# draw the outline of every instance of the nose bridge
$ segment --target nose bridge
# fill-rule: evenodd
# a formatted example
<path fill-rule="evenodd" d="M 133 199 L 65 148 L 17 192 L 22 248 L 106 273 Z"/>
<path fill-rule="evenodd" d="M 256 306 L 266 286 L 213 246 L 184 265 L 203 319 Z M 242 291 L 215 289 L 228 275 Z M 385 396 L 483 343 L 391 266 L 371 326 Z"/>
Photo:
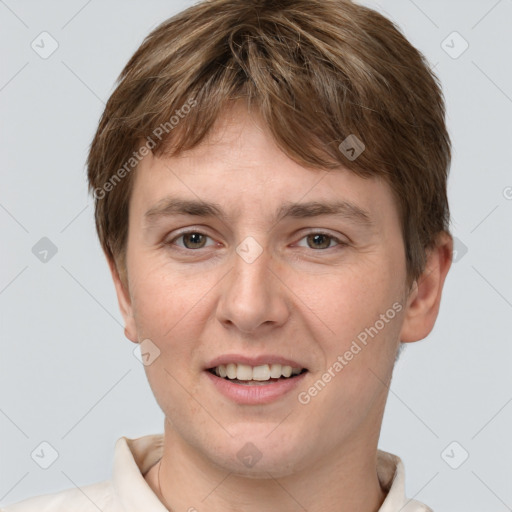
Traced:
<path fill-rule="evenodd" d="M 260 325 L 269 323 L 280 324 L 285 321 L 288 311 L 281 287 L 272 270 L 273 260 L 269 251 L 261 246 L 254 237 L 247 237 L 236 247 L 233 257 L 233 270 L 224 287 L 218 308 L 218 317 L 221 322 L 235 324 L 241 331 L 248 332 L 256 330 Z"/>

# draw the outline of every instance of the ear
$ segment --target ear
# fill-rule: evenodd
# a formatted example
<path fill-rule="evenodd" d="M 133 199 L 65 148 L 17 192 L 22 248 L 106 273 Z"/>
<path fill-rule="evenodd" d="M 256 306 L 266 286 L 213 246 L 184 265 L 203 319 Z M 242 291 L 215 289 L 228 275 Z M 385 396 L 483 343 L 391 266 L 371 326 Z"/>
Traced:
<path fill-rule="evenodd" d="M 127 284 L 128 284 L 128 280 L 124 278 L 125 285 L 121 279 L 116 265 L 114 261 L 107 257 L 107 260 L 114 283 L 119 306 L 121 312 L 124 320 L 125 325 L 124 332 L 126 337 L 131 341 L 135 343 L 138 343 L 137 331 L 133 314 L 131 298 L 129 292 Z"/>
<path fill-rule="evenodd" d="M 452 262 L 453 240 L 450 234 L 444 231 L 439 234 L 434 247 L 428 250 L 425 269 L 421 276 L 414 282 L 408 297 L 404 320 L 400 336 L 400 340 L 405 343 L 417 341 L 425 338 L 432 330 L 438 315 L 444 282 Z"/>

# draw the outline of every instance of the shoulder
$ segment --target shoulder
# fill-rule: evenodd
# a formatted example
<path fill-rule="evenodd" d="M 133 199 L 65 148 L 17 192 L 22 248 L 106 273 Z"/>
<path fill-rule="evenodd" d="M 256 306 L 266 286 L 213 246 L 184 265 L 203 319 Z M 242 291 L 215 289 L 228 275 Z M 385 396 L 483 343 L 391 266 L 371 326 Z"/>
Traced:
<path fill-rule="evenodd" d="M 412 499 L 408 501 L 404 507 L 401 512 L 433 512 L 433 510 L 425 504 L 415 500 Z"/>
<path fill-rule="evenodd" d="M 400 512 L 433 512 L 433 510 L 425 504 L 413 499 L 408 499 L 400 510 Z"/>
<path fill-rule="evenodd" d="M 378 450 L 378 457 L 377 472 L 381 486 L 387 493 L 386 498 L 378 512 L 434 512 L 428 506 L 414 499 L 407 499 L 405 491 L 405 472 L 404 465 L 400 457 L 388 452 Z"/>
<path fill-rule="evenodd" d="M 32 497 L 19 502 L 12 504 L 0 509 L 0 512 L 97 512 L 100 510 L 104 512 L 116 512 L 120 511 L 114 499 L 114 494 L 112 484 L 109 480 L 79 488 L 73 488 L 50 494 Z"/>

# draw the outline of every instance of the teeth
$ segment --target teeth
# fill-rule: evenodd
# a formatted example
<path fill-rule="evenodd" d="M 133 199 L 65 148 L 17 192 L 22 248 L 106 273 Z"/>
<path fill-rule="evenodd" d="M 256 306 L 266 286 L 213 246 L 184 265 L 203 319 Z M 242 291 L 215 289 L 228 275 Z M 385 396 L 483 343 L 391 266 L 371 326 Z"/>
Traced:
<path fill-rule="evenodd" d="M 237 377 L 237 365 L 233 363 L 229 363 L 231 364 L 226 365 L 226 374 L 228 378 L 232 379 L 236 379 Z"/>
<path fill-rule="evenodd" d="M 282 366 L 279 364 L 272 364 L 270 367 L 270 374 L 271 378 L 277 378 L 281 377 L 281 372 Z"/>
<path fill-rule="evenodd" d="M 283 366 L 281 371 L 283 376 L 287 378 L 291 376 L 292 372 L 292 367 L 290 366 Z"/>
<path fill-rule="evenodd" d="M 236 376 L 237 380 L 252 380 L 252 367 L 248 365 L 240 364 L 237 365 Z"/>
<path fill-rule="evenodd" d="M 259 381 L 266 381 L 272 379 L 283 377 L 287 378 L 293 375 L 298 375 L 302 370 L 302 368 L 293 368 L 289 365 L 273 364 L 265 364 L 253 367 L 245 364 L 240 364 L 230 363 L 226 365 L 220 365 L 214 369 L 216 375 L 223 378 L 226 377 L 243 381 L 248 381 L 252 380 Z"/>
<path fill-rule="evenodd" d="M 263 381 L 269 380 L 270 378 L 270 369 L 268 364 L 263 365 L 257 366 L 252 368 L 252 380 Z"/>

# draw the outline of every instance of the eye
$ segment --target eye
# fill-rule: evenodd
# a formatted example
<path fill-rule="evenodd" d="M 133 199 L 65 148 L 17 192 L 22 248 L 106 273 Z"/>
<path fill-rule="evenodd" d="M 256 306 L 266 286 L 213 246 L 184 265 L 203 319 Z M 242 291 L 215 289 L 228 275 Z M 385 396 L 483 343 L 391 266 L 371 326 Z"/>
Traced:
<path fill-rule="evenodd" d="M 165 245 L 176 245 L 182 249 L 195 250 L 208 247 L 206 242 L 208 238 L 213 241 L 209 246 L 215 245 L 215 242 L 207 235 L 198 231 L 188 231 L 182 233 L 171 240 L 165 243 Z M 324 232 L 312 232 L 303 237 L 301 240 L 306 240 L 307 248 L 323 250 L 336 246 L 346 246 L 347 243 L 334 236 Z M 178 243 L 176 242 L 182 239 L 182 243 Z M 299 243 L 298 246 L 305 247 Z"/>
<path fill-rule="evenodd" d="M 337 245 L 343 246 L 347 244 L 339 239 L 327 233 L 319 232 L 313 232 L 308 234 L 300 240 L 306 240 L 307 246 L 314 249 L 327 249 L 332 247 L 331 242 L 335 241 Z"/>
<path fill-rule="evenodd" d="M 166 243 L 166 245 L 177 245 L 182 248 L 187 249 L 201 249 L 206 247 L 206 240 L 210 237 L 200 232 L 196 231 L 189 231 L 182 233 L 178 236 Z M 174 242 L 183 238 L 183 245 Z"/>

